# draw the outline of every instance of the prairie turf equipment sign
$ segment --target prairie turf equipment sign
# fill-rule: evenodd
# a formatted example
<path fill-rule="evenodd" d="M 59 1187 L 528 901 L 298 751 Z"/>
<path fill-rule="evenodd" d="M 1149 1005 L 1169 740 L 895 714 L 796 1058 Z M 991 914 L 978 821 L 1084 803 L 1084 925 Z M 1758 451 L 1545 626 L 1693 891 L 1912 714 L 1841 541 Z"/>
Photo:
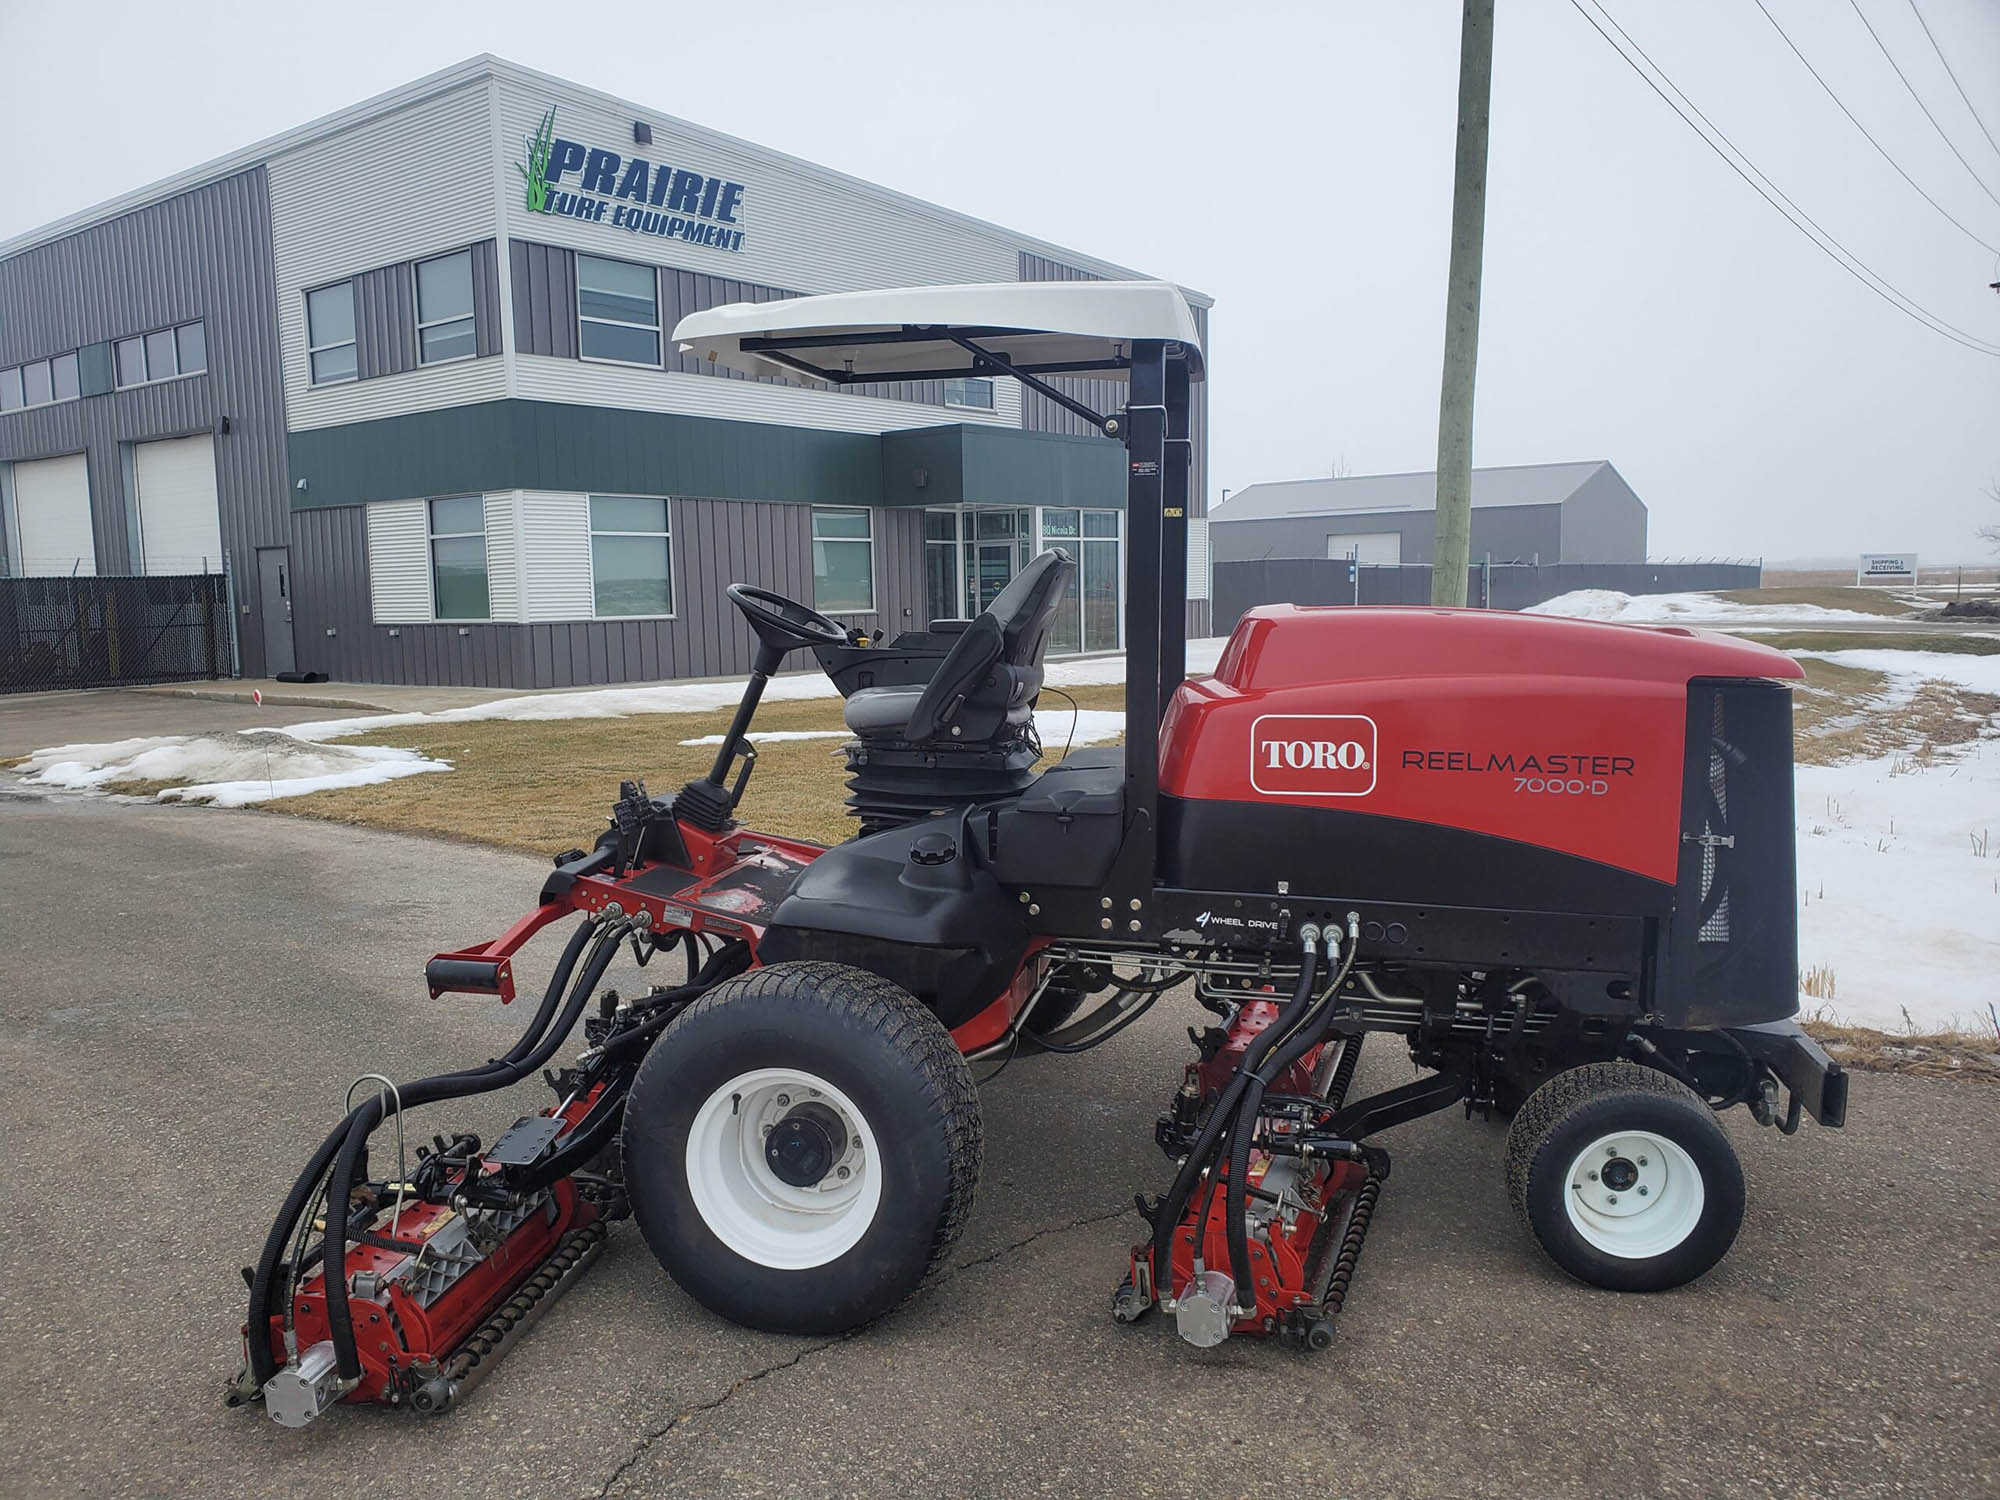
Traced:
<path fill-rule="evenodd" d="M 606 224 L 638 234 L 683 240 L 731 252 L 741 252 L 745 234 L 738 224 L 745 186 L 722 178 L 567 140 L 555 135 L 555 108 L 549 108 L 526 143 L 526 162 L 516 164 L 525 184 L 525 205 L 529 211 Z"/>

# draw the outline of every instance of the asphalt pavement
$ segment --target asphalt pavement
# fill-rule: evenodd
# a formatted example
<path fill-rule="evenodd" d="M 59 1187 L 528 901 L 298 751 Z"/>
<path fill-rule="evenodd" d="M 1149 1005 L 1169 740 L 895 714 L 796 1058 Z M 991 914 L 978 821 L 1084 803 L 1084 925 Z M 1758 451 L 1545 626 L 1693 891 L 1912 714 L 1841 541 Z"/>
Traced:
<path fill-rule="evenodd" d="M 844 1341 L 749 1333 L 713 1318 L 668 1282 L 629 1223 L 617 1227 L 604 1258 L 454 1414 L 427 1424 L 392 1409 L 343 1407 L 301 1432 L 220 1403 L 238 1358 L 245 1264 L 302 1159 L 337 1115 L 348 1080 L 373 1069 L 408 1076 L 497 1054 L 526 1017 L 475 997 L 425 998 L 423 958 L 490 935 L 534 898 L 541 866 L 517 856 L 251 812 L 11 797 L 0 791 L 0 1140 L 0 1493 L 10 1497 L 698 1496 L 1007 1495 L 1437 1497 L 1979 1496 L 2000 1493 L 2000 1090 L 1878 1074 L 1856 1080 L 1850 1128 L 1783 1138 L 1731 1116 L 1750 1182 L 1750 1212 L 1734 1254 L 1699 1285 L 1647 1299 L 1592 1291 L 1551 1269 L 1510 1215 L 1501 1176 L 1503 1129 L 1447 1112 L 1388 1133 L 1396 1162 L 1333 1350 L 1312 1357 L 1245 1340 L 1194 1351 L 1158 1317 L 1128 1329 L 1108 1317 L 1108 1295 L 1140 1226 L 1130 1197 L 1166 1185 L 1151 1123 L 1177 1075 L 1194 1006 L 1178 999 L 1088 1058 L 1022 1058 L 984 1092 L 986 1167 L 974 1216 L 943 1277 L 901 1313 Z M 539 1100 L 535 1084 L 517 1098 L 450 1107 L 425 1125 L 493 1131 Z M 1378 1037 L 1359 1084 L 1400 1082 L 1409 1065 Z"/>

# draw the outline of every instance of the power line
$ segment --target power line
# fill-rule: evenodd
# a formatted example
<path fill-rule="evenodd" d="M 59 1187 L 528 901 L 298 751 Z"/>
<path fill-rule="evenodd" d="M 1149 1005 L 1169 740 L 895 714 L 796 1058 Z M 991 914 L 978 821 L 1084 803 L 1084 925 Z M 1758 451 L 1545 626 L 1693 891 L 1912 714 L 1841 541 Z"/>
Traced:
<path fill-rule="evenodd" d="M 1932 196 L 1905 170 L 1836 93 L 1775 18 L 1762 0 L 1752 1 L 1828 96 L 1883 158 L 1911 187 L 1952 224 L 1988 252 L 2000 257 L 2000 248 L 1982 237 L 1962 222 Z"/>
<path fill-rule="evenodd" d="M 2000 143 L 1988 129 L 1966 92 L 1946 56 L 1943 52 L 1915 0 L 1909 0 L 1910 6 L 1939 60 L 1976 124 L 1996 153 L 2000 153 Z"/>
<path fill-rule="evenodd" d="M 1937 134 L 1989 199 L 2000 207 L 2000 199 L 1979 175 L 1952 141 L 1894 58 L 1856 0 L 1848 1 L 1877 46 Z"/>
<path fill-rule="evenodd" d="M 1989 344 L 1931 313 L 1900 292 L 1847 251 L 1780 190 L 1694 105 L 1608 13 L 1603 13 L 1603 23 L 1579 0 L 1570 0 L 1579 13 L 1662 100 L 1751 187 L 1829 257 L 1872 292 L 1917 321 L 1957 343 L 1984 354 L 2000 356 L 2000 346 Z M 1647 65 L 1643 68 L 1604 26 L 1617 33 Z M 1658 82 L 1646 68 L 1660 75 Z"/>

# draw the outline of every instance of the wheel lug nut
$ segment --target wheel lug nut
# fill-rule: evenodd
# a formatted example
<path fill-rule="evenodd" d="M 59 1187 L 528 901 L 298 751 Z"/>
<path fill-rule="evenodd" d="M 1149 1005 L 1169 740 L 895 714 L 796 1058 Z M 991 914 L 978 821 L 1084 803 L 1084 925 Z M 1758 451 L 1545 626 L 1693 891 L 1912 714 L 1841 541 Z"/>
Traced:
<path fill-rule="evenodd" d="M 1593 1169 L 1587 1174 L 1589 1179 L 1593 1181 L 1599 1180 L 1599 1173 Z"/>
<path fill-rule="evenodd" d="M 1644 1156 L 1637 1157 L 1637 1165 L 1644 1168 L 1648 1163 L 1648 1159 Z"/>
<path fill-rule="evenodd" d="M 1608 1194 L 1606 1200 L 1607 1204 L 1614 1205 L 1618 1202 L 1618 1198 L 1616 1194 Z"/>
<path fill-rule="evenodd" d="M 776 1099 L 776 1103 L 780 1106 L 787 1106 L 790 1102 L 790 1095 L 781 1092 Z"/>
<path fill-rule="evenodd" d="M 1642 1185 L 1636 1190 L 1640 1196 L 1647 1196 L 1649 1191 L 1647 1187 Z"/>
<path fill-rule="evenodd" d="M 837 1176 L 842 1180 L 847 1180 L 851 1175 L 849 1167 L 842 1166 L 837 1169 Z"/>

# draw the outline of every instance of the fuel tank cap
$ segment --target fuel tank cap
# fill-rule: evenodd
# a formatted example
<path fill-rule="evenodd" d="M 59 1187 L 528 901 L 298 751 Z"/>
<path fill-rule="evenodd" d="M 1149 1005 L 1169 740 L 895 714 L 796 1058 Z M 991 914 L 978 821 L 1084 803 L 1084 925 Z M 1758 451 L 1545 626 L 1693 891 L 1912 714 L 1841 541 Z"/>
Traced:
<path fill-rule="evenodd" d="M 942 832 L 932 831 L 919 836 L 911 845 L 909 857 L 912 863 L 924 866 L 937 866 L 949 863 L 958 856 L 957 846 L 949 836 Z"/>

